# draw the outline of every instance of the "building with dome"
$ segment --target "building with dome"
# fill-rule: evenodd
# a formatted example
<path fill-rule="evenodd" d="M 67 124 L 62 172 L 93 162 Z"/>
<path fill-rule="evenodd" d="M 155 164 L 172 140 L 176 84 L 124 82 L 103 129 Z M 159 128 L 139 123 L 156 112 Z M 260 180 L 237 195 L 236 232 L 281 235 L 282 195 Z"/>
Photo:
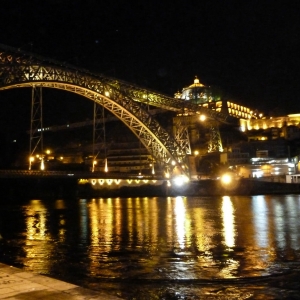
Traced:
<path fill-rule="evenodd" d="M 189 136 L 192 149 L 194 149 L 199 152 L 199 148 L 203 147 L 204 143 L 208 141 L 208 145 L 204 145 L 204 149 L 208 149 L 208 152 L 222 152 L 223 150 L 222 139 L 225 143 L 225 147 L 228 148 L 228 142 L 232 145 L 239 136 L 239 132 L 244 132 L 251 127 L 250 121 L 257 118 L 258 114 L 255 110 L 225 98 L 221 90 L 215 87 L 207 86 L 201 83 L 197 76 L 195 76 L 194 83 L 182 89 L 182 91 L 175 94 L 175 98 L 194 103 L 204 108 L 216 111 L 226 115 L 231 116 L 232 124 L 237 129 L 232 132 L 232 126 L 226 126 L 226 124 L 212 120 L 208 120 L 204 123 L 199 122 L 198 116 L 196 116 L 190 120 Z M 207 133 L 203 127 L 209 128 L 210 132 Z M 182 117 L 178 115 L 177 118 Z M 221 128 L 221 136 L 220 134 L 220 130 Z"/>
<path fill-rule="evenodd" d="M 231 116 L 238 119 L 245 120 L 240 122 L 242 128 L 248 128 L 248 120 L 258 118 L 258 114 L 256 110 L 250 108 L 237 103 L 231 100 L 225 99 L 222 96 L 222 91 L 216 87 L 206 86 L 200 82 L 196 75 L 194 83 L 187 87 L 183 88 L 182 92 L 175 93 L 175 98 L 180 99 L 194 103 L 205 108 L 211 109 Z"/>
<path fill-rule="evenodd" d="M 175 98 L 189 101 L 202 107 L 216 111 L 232 117 L 237 122 L 230 125 L 212 120 L 210 120 L 206 123 L 201 123 L 196 115 L 189 123 L 189 134 L 191 145 L 192 154 L 196 159 L 197 173 L 201 175 L 204 168 L 209 173 L 212 167 L 218 165 L 226 165 L 232 167 L 236 170 L 238 175 L 245 177 L 265 177 L 270 178 L 276 176 L 281 176 L 295 174 L 296 170 L 300 171 L 300 157 L 299 153 L 300 145 L 300 114 L 294 114 L 278 117 L 268 117 L 254 109 L 240 104 L 223 96 L 219 89 L 202 84 L 199 79 L 195 76 L 194 83 L 182 89 L 182 91 L 175 94 Z M 214 148 L 218 150 L 210 154 L 209 147 L 209 140 L 212 137 L 207 133 L 213 128 L 214 132 L 219 131 L 219 146 L 222 142 L 222 147 Z M 201 155 L 196 158 L 196 153 Z M 178 114 L 177 118 L 181 118 Z"/>

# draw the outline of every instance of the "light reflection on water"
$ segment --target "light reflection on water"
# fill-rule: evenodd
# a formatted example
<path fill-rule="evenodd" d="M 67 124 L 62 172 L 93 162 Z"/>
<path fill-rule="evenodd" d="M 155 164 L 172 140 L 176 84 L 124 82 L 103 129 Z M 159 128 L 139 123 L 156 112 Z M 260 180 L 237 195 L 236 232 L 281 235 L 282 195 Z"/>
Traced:
<path fill-rule="evenodd" d="M 17 205 L 1 204 L 0 217 L 0 233 L 4 238 L 1 242 L 1 261 L 15 264 L 29 270 L 51 275 L 96 288 L 95 284 L 101 280 L 123 279 L 164 280 L 205 280 L 238 278 L 269 275 L 280 271 L 280 263 L 286 261 L 299 262 L 300 236 L 300 198 L 296 195 L 289 196 L 209 197 L 123 198 L 64 200 L 47 201 L 35 200 Z M 108 284 L 106 288 L 113 286 Z"/>
<path fill-rule="evenodd" d="M 226 246 L 230 248 L 235 246 L 235 236 L 236 232 L 234 218 L 234 209 L 230 197 L 226 196 L 224 196 L 222 200 L 222 210 L 223 226 L 224 226 L 223 230 L 225 242 Z"/>

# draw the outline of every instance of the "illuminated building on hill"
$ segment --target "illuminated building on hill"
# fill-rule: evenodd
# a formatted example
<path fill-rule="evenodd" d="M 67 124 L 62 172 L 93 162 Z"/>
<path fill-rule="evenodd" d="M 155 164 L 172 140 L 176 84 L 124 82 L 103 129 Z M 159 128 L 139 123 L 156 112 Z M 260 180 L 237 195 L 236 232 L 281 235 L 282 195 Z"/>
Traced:
<path fill-rule="evenodd" d="M 231 116 L 235 127 L 241 132 L 245 132 L 249 126 L 250 120 L 258 117 L 258 113 L 248 107 L 242 105 L 223 97 L 222 92 L 220 89 L 214 87 L 206 86 L 200 82 L 198 78 L 196 77 L 193 84 L 182 89 L 184 90 L 175 94 L 175 98 L 191 102 L 205 108 Z M 204 122 L 199 122 L 199 119 L 196 115 L 194 118 L 190 118 L 189 123 L 189 135 L 192 151 L 194 152 L 195 150 L 203 152 L 206 148 L 208 152 L 223 152 L 222 138 L 227 144 L 229 140 L 237 140 L 239 135 L 237 132 L 227 128 L 226 131 L 227 136 L 221 138 L 219 128 L 220 126 L 225 127 L 225 125 L 219 122 L 212 120 L 207 120 Z M 180 118 L 185 116 L 178 115 L 176 118 Z M 175 124 L 180 122 L 174 122 Z M 206 134 L 205 131 L 205 126 L 206 128 Z"/>
<path fill-rule="evenodd" d="M 175 93 L 175 98 L 182 99 L 197 104 L 200 106 L 230 115 L 239 119 L 243 119 L 248 120 L 253 118 L 257 118 L 257 116 L 253 109 L 236 103 L 228 100 L 222 99 L 222 92 L 217 88 L 203 85 L 196 76 L 193 84 L 183 89 L 181 93 L 179 92 Z M 244 126 L 248 123 L 242 122 Z"/>
<path fill-rule="evenodd" d="M 249 140 L 273 140 L 281 138 L 288 140 L 294 140 L 300 138 L 300 114 L 289 114 L 289 115 L 277 117 L 265 117 L 252 120 L 249 123 L 247 135 Z"/>

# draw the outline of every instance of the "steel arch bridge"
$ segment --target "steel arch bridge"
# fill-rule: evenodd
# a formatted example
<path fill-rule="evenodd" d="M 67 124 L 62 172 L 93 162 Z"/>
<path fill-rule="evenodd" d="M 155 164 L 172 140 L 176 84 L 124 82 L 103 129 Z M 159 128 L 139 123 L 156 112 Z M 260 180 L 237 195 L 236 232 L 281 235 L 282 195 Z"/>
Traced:
<path fill-rule="evenodd" d="M 196 114 L 204 113 L 210 118 L 216 120 L 225 121 L 227 116 L 207 109 L 201 108 L 197 105 L 173 98 L 142 88 L 132 85 L 123 81 L 97 74 L 92 73 L 87 70 L 78 68 L 14 48 L 4 45 L 0 45 L 0 90 L 29 87 L 42 87 L 58 89 L 74 93 L 89 99 L 102 106 L 109 111 L 124 123 L 137 137 L 158 162 L 160 162 L 166 170 L 170 170 L 172 161 L 175 161 L 177 165 L 183 174 L 188 174 L 187 156 L 190 152 L 186 127 L 181 124 L 177 124 L 177 132 L 173 138 L 148 112 L 145 108 L 145 104 L 176 112 L 180 112 L 185 116 Z"/>

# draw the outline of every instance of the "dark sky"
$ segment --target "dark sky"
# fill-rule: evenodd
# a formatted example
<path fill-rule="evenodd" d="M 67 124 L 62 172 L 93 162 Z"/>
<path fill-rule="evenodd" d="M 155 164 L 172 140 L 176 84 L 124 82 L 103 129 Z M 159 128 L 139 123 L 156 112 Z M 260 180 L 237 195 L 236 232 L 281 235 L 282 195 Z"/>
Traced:
<path fill-rule="evenodd" d="M 219 87 L 241 104 L 267 112 L 293 113 L 300 112 L 299 78 L 300 66 L 300 1 L 287 1 L 242 0 L 232 1 L 221 0 L 195 1 L 150 1 L 48 0 L 1 0 L 0 19 L 0 43 L 19 48 L 85 68 L 143 86 L 171 96 L 177 91 L 192 83 L 196 74 L 204 84 Z M 6 99 L 7 95 L 0 92 L 0 99 Z"/>

